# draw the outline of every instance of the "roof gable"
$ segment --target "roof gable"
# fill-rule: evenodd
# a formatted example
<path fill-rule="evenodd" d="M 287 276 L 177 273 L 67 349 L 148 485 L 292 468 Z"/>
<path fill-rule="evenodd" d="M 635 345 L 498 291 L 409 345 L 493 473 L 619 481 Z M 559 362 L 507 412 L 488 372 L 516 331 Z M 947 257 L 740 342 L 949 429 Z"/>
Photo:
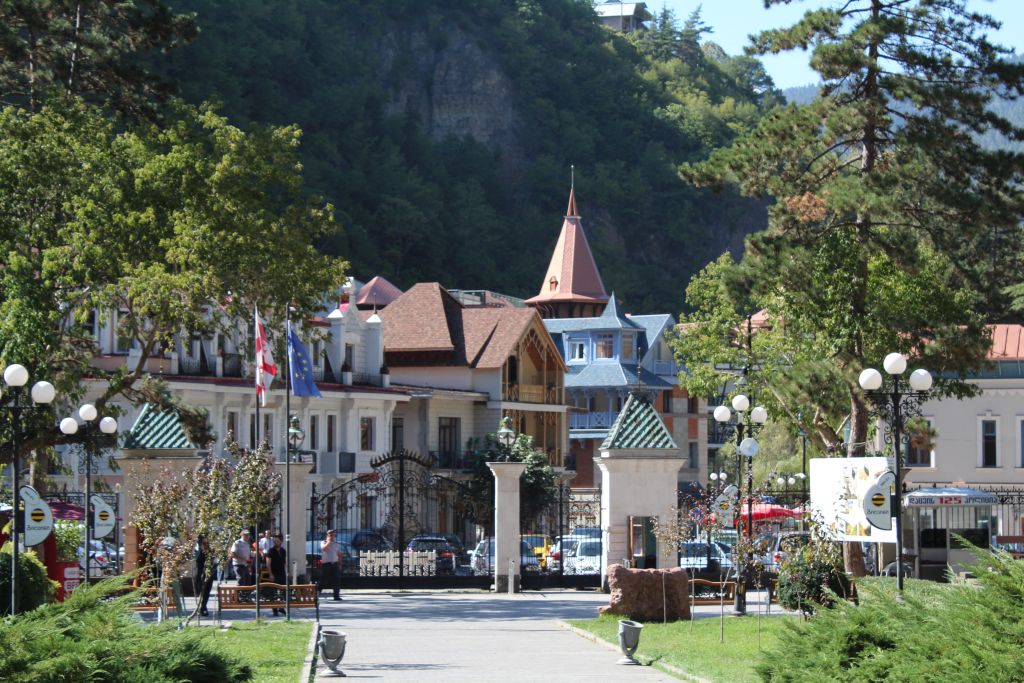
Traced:
<path fill-rule="evenodd" d="M 359 289 L 358 295 L 354 298 L 355 306 L 374 307 L 384 307 L 390 304 L 402 295 L 402 291 L 384 278 L 380 276 L 375 276 Z"/>
<path fill-rule="evenodd" d="M 379 313 L 384 323 L 384 343 L 386 351 L 399 352 L 415 352 L 432 351 L 455 352 L 461 348 L 461 323 L 459 319 L 462 307 L 438 282 L 416 284 Z"/>
<path fill-rule="evenodd" d="M 650 449 L 677 450 L 677 446 L 663 421 L 648 399 L 636 392 L 631 392 L 600 448 L 602 450 Z"/>

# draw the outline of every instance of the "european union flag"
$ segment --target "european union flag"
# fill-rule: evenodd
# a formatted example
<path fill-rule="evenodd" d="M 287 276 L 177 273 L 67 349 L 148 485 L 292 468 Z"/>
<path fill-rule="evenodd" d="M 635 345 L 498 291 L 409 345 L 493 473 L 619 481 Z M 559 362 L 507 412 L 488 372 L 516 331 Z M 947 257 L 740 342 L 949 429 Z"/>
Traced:
<path fill-rule="evenodd" d="M 307 396 L 322 397 L 313 379 L 313 365 L 302 343 L 289 325 L 288 336 L 288 351 L 293 396 L 301 397 Z"/>

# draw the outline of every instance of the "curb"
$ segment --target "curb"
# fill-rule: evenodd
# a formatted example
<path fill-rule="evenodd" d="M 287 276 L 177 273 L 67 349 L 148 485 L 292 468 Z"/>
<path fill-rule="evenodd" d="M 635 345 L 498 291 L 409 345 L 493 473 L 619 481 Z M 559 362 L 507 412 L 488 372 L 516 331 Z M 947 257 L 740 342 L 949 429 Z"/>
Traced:
<path fill-rule="evenodd" d="M 715 682 L 700 677 L 668 664 L 659 661 L 655 661 L 645 665 L 662 671 L 680 679 L 692 683 L 713 683 Z M 558 623 L 562 628 L 569 631 L 582 638 L 602 646 L 614 652 L 619 653 L 619 649 L 617 645 L 608 641 L 604 640 L 589 632 L 578 628 L 564 621 L 559 620 Z"/>
<path fill-rule="evenodd" d="M 311 636 L 310 641 L 307 647 L 307 655 L 299 679 L 299 683 L 312 683 L 316 670 L 317 645 L 320 631 L 320 623 L 314 623 Z"/>

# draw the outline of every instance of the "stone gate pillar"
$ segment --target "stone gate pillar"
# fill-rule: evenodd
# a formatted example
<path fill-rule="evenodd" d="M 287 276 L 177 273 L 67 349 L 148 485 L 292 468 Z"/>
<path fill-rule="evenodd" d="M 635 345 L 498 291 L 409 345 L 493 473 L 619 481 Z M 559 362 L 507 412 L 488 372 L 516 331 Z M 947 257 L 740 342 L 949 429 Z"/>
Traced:
<path fill-rule="evenodd" d="M 664 523 L 672 521 L 673 509 L 677 504 L 678 472 L 684 462 L 683 456 L 657 412 L 643 394 L 631 393 L 600 449 L 598 464 L 602 474 L 601 504 L 602 552 L 602 574 L 606 579 L 609 566 L 632 558 L 629 523 L 631 518 L 655 518 Z M 655 553 L 658 569 L 678 566 L 678 549 L 667 543 L 656 541 Z"/>
<path fill-rule="evenodd" d="M 516 592 L 520 590 L 520 495 L 520 478 L 526 467 L 526 463 L 506 462 L 487 462 L 487 466 L 491 469 L 495 479 L 495 500 L 494 519 L 495 537 L 494 560 L 495 588 L 496 592 L 508 592 L 511 585 L 511 590 Z"/>

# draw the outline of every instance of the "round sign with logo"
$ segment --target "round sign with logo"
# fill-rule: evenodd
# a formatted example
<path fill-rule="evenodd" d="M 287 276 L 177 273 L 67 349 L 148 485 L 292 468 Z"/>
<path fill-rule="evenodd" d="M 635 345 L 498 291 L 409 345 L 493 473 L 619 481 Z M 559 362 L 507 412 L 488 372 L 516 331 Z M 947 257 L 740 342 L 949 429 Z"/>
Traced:
<path fill-rule="evenodd" d="M 112 509 L 106 501 L 100 496 L 95 494 L 91 497 L 93 520 L 93 538 L 105 538 L 113 530 L 116 523 L 116 519 Z"/>
<path fill-rule="evenodd" d="M 21 497 L 24 503 L 24 522 L 22 538 L 26 547 L 40 544 L 49 536 L 53 528 L 53 521 L 52 512 L 48 504 L 44 501 L 33 487 L 25 485 L 20 488 Z"/>

